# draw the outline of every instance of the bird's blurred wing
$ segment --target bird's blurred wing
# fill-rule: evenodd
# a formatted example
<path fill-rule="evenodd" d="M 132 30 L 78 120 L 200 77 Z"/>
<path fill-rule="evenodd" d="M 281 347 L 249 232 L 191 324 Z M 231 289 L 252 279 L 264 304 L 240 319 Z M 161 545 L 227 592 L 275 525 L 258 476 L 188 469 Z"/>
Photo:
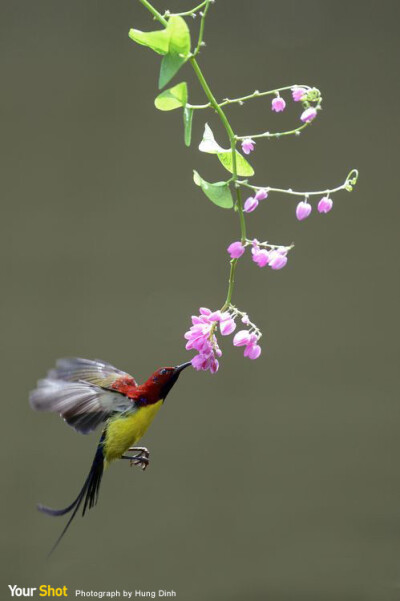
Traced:
<path fill-rule="evenodd" d="M 30 393 L 29 401 L 32 408 L 41 411 L 49 411 L 59 413 L 69 425 L 81 433 L 86 434 L 92 431 L 101 423 L 105 421 L 114 413 L 122 413 L 133 412 L 137 410 L 133 402 L 123 394 L 102 389 L 98 386 L 84 382 L 69 382 L 62 380 L 47 378 L 38 382 L 37 388 Z"/>
<path fill-rule="evenodd" d="M 84 381 L 104 388 L 108 388 L 118 379 L 123 378 L 131 386 L 137 386 L 135 379 L 127 373 L 120 370 L 108 363 L 98 360 L 92 360 L 72 357 L 74 358 L 64 358 L 57 360 L 55 369 L 49 371 L 47 377 L 51 379 L 62 380 L 72 382 L 80 382 Z"/>

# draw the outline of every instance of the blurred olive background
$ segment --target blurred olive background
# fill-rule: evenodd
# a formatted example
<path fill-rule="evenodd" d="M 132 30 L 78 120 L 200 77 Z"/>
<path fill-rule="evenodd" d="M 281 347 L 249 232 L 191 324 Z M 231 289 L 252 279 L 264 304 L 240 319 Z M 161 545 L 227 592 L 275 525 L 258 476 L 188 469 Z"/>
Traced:
<path fill-rule="evenodd" d="M 19 0 L 1 2 L 1 186 L 2 505 L 3 594 L 9 599 L 8 584 L 68 586 L 71 597 L 75 590 L 175 590 L 182 601 L 382 601 L 400 599 L 400 419 L 398 389 L 398 278 L 399 3 L 395 1 L 218 0 L 210 11 L 200 63 L 218 99 L 296 83 L 315 85 L 323 91 L 324 109 L 301 137 L 259 141 L 251 160 L 256 169 L 256 184 L 307 190 L 338 186 L 354 166 L 362 173 L 355 192 L 335 195 L 333 212 L 298 223 L 294 215 L 296 199 L 273 194 L 247 219 L 250 236 L 296 246 L 284 271 L 261 270 L 246 256 L 238 267 L 235 301 L 264 330 L 262 358 L 252 363 L 225 338 L 219 375 L 185 372 L 144 441 L 152 451 L 152 467 L 144 474 L 120 461 L 105 474 L 99 505 L 83 519 L 78 518 L 54 556 L 45 556 L 66 521 L 47 518 L 34 509 L 37 501 L 60 507 L 74 499 L 86 476 L 99 435 L 80 436 L 54 415 L 33 413 L 28 406 L 28 392 L 60 356 L 100 357 L 144 380 L 155 368 L 187 360 L 183 335 L 199 306 L 219 307 L 225 299 L 228 267 L 225 247 L 238 237 L 238 216 L 214 207 L 192 183 L 193 167 L 211 182 L 227 176 L 214 157 L 197 152 L 206 119 L 223 146 L 227 138 L 212 112 L 195 114 L 192 148 L 184 148 L 180 111 L 161 113 L 154 108 L 160 57 L 128 40 L 128 28 L 157 28 L 139 2 Z M 288 96 L 285 114 L 272 114 L 268 98 L 228 110 L 238 134 L 291 129 L 298 121 L 300 108 Z M 187 66 L 174 81 L 188 80 L 191 102 L 203 102 L 202 93 Z M 158 1 L 159 9 L 186 10 L 192 4 L 182 0 Z M 197 32 L 198 20 L 189 23 Z"/>

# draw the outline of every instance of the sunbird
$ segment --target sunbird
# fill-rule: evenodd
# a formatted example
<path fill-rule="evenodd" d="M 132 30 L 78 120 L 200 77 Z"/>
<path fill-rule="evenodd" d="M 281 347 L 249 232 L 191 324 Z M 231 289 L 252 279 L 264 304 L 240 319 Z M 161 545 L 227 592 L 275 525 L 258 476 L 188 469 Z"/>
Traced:
<path fill-rule="evenodd" d="M 50 552 L 51 554 L 64 536 L 83 502 L 82 515 L 97 503 L 99 491 L 104 469 L 112 461 L 118 459 L 129 459 L 132 465 L 136 465 L 145 470 L 149 464 L 150 454 L 147 448 L 135 446 L 145 433 L 183 370 L 192 363 L 187 362 L 175 367 L 163 367 L 154 372 L 143 385 L 138 385 L 132 376 L 100 360 L 91 360 L 80 358 L 65 358 L 57 361 L 55 368 L 49 371 L 46 378 L 38 381 L 36 389 L 31 392 L 29 398 L 31 407 L 36 410 L 56 412 L 71 426 L 80 433 L 87 434 L 95 430 L 100 424 L 104 425 L 91 468 L 81 490 L 73 502 L 63 509 L 55 509 L 39 504 L 38 509 L 44 513 L 53 516 L 71 515 L 65 527 Z"/>

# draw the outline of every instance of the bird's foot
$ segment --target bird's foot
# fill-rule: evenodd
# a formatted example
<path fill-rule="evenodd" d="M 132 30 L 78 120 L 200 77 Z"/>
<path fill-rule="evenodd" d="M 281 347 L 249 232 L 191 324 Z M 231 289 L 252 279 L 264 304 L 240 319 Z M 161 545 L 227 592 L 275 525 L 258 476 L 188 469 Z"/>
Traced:
<path fill-rule="evenodd" d="M 140 453 L 139 454 L 130 458 L 130 466 L 138 466 L 144 471 L 146 470 L 149 465 L 150 461 L 149 458 L 144 456 Z"/>
<path fill-rule="evenodd" d="M 130 460 L 130 466 L 136 466 L 140 467 L 144 471 L 149 466 L 150 460 L 150 453 L 148 449 L 144 447 L 132 447 L 127 450 L 130 452 L 134 452 L 136 455 L 123 456 L 122 458 Z"/>

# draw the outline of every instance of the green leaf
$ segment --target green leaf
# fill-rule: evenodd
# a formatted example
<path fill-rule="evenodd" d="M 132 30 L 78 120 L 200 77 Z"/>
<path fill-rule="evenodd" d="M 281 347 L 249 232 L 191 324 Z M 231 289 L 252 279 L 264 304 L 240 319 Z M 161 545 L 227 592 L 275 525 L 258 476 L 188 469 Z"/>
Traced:
<path fill-rule="evenodd" d="M 191 42 L 189 29 L 184 19 L 179 16 L 170 16 L 166 30 L 169 36 L 169 43 L 168 50 L 162 61 L 159 79 L 159 88 L 164 87 L 174 76 L 189 57 Z"/>
<path fill-rule="evenodd" d="M 193 177 L 195 184 L 201 187 L 204 193 L 207 197 L 210 200 L 216 205 L 222 208 L 229 209 L 233 208 L 233 201 L 231 193 L 229 186 L 227 182 L 222 182 L 210 183 L 206 181 L 199 175 L 197 171 L 193 171 L 194 175 Z"/>
<path fill-rule="evenodd" d="M 169 51 L 170 37 L 170 33 L 166 27 L 166 29 L 149 32 L 143 32 L 139 30 L 133 29 L 129 30 L 129 37 L 134 41 L 139 44 L 146 46 L 150 48 L 157 53 L 162 55 L 166 55 Z"/>
<path fill-rule="evenodd" d="M 213 133 L 209 125 L 206 122 L 203 137 L 203 138 L 199 146 L 199 151 L 214 154 L 218 154 L 219 152 L 224 153 L 229 151 L 222 148 L 216 141 Z"/>
<path fill-rule="evenodd" d="M 199 146 L 200 151 L 212 154 L 217 154 L 218 157 L 223 166 L 231 173 L 233 173 L 233 158 L 231 149 L 224 149 L 218 144 L 211 129 L 206 122 L 203 137 L 203 138 Z M 250 176 L 254 175 L 254 171 L 252 167 L 242 155 L 236 150 L 236 161 L 237 175 L 242 176 Z"/>
<path fill-rule="evenodd" d="M 190 54 L 191 42 L 189 29 L 184 19 L 179 16 L 171 16 L 169 20 L 166 28 L 169 35 L 169 53 L 174 53 L 182 56 L 186 60 Z"/>
<path fill-rule="evenodd" d="M 154 102 L 156 107 L 160 110 L 165 111 L 169 111 L 186 105 L 188 97 L 187 86 L 186 82 L 182 82 L 173 87 L 166 90 L 157 96 Z"/>
<path fill-rule="evenodd" d="M 244 157 L 236 150 L 236 165 L 237 175 L 242 176 L 250 176 L 254 175 L 254 171 L 252 167 Z M 233 173 L 233 159 L 232 152 L 230 151 L 218 152 L 217 155 L 223 166 L 231 173 Z"/>
<path fill-rule="evenodd" d="M 191 143 L 192 125 L 194 111 L 193 108 L 190 108 L 185 106 L 183 111 L 184 131 L 184 137 L 185 145 L 189 147 Z"/>
<path fill-rule="evenodd" d="M 185 59 L 174 53 L 169 53 L 164 56 L 162 60 L 159 78 L 159 89 L 162 89 L 170 81 L 183 65 L 185 61 Z"/>

